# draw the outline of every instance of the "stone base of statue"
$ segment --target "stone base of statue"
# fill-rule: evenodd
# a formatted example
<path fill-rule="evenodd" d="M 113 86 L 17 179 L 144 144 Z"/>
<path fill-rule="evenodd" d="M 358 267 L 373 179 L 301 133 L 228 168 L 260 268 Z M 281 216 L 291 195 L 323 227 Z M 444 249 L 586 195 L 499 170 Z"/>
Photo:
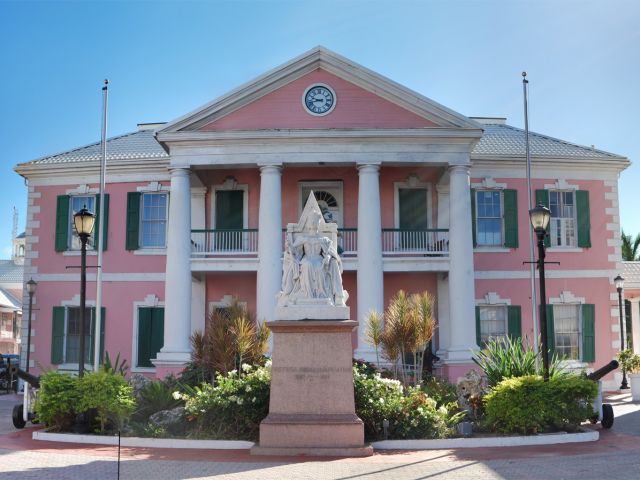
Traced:
<path fill-rule="evenodd" d="M 352 366 L 352 348 L 351 335 L 358 322 L 349 320 L 296 320 L 269 322 L 273 336 L 272 378 L 269 414 L 261 423 L 259 446 L 252 448 L 251 454 L 268 455 L 368 456 L 373 454 L 372 447 L 364 445 L 364 424 L 355 414 Z"/>

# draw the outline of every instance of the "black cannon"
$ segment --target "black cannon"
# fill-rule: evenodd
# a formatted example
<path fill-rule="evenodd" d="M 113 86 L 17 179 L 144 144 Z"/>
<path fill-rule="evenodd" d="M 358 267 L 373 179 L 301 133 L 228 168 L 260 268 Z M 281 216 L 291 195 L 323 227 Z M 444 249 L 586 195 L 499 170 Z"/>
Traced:
<path fill-rule="evenodd" d="M 600 380 L 609 373 L 618 368 L 619 364 L 615 359 L 599 369 L 587 375 L 587 379 L 598 382 L 598 393 L 594 401 L 593 408 L 597 415 L 592 419 L 592 423 L 596 423 L 599 419 L 603 428 L 607 429 L 611 428 L 614 422 L 614 413 L 611 404 L 603 403 L 602 390 L 602 384 Z"/>
<path fill-rule="evenodd" d="M 22 404 L 15 405 L 12 412 L 12 420 L 14 427 L 21 429 L 25 426 L 27 421 L 31 421 L 33 423 L 37 423 L 33 407 L 37 393 L 37 391 L 40 387 L 40 379 L 37 377 L 21 369 L 16 365 L 11 365 L 9 368 L 9 373 L 21 379 L 25 382 L 24 395 L 24 400 Z"/>

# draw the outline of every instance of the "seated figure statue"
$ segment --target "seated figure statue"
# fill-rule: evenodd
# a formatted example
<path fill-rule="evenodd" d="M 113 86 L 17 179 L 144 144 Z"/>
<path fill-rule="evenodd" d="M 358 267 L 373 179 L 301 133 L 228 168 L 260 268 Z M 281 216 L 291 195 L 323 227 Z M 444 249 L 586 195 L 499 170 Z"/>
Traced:
<path fill-rule="evenodd" d="M 321 230 L 321 226 L 325 226 L 322 214 L 312 193 L 299 224 L 290 224 L 287 234 L 285 246 L 282 285 L 282 290 L 278 297 L 278 306 L 297 305 L 324 305 L 344 307 L 348 296 L 342 285 L 342 263 L 333 240 Z M 292 225 L 298 227 L 298 232 L 293 231 Z"/>

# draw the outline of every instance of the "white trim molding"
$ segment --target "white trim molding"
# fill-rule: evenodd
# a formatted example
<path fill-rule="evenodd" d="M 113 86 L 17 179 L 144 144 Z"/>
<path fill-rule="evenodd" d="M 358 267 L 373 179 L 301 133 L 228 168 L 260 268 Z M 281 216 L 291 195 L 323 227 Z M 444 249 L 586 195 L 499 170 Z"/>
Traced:
<path fill-rule="evenodd" d="M 549 297 L 549 304 L 582 304 L 586 303 L 584 297 L 576 297 L 572 292 L 568 291 L 562 291 L 559 297 Z"/>
<path fill-rule="evenodd" d="M 136 189 L 137 192 L 143 193 L 166 192 L 170 192 L 170 186 L 161 184 L 161 183 L 156 181 L 152 181 L 147 184 L 148 185 L 138 186 Z"/>
<path fill-rule="evenodd" d="M 511 299 L 501 298 L 499 294 L 495 292 L 489 292 L 481 299 L 475 299 L 476 306 L 510 305 L 511 305 Z"/>
<path fill-rule="evenodd" d="M 211 191 L 212 191 L 211 200 L 211 223 L 212 229 L 215 229 L 216 223 L 216 195 L 218 191 L 234 191 L 238 190 L 243 192 L 243 229 L 248 229 L 248 202 L 249 188 L 248 184 L 239 184 L 236 178 L 232 176 L 227 176 L 224 181 L 220 184 L 212 186 Z"/>
<path fill-rule="evenodd" d="M 80 184 L 76 188 L 72 189 L 67 189 L 65 193 L 71 196 L 79 196 L 95 194 L 99 193 L 99 187 L 91 187 L 86 184 Z"/>
<path fill-rule="evenodd" d="M 507 188 L 507 183 L 496 183 L 492 176 L 485 176 L 480 183 L 472 183 L 470 187 L 475 189 L 498 190 L 502 190 Z"/>
<path fill-rule="evenodd" d="M 394 228 L 399 228 L 399 189 L 409 189 L 426 190 L 426 204 L 425 206 L 427 214 L 427 222 L 428 228 L 433 228 L 432 217 L 432 188 L 431 183 L 421 181 L 418 175 L 414 173 L 410 173 L 404 182 L 394 182 Z"/>
<path fill-rule="evenodd" d="M 580 187 L 578 185 L 570 184 L 564 179 L 557 179 L 554 184 L 545 184 L 543 189 L 550 190 L 580 190 Z"/>

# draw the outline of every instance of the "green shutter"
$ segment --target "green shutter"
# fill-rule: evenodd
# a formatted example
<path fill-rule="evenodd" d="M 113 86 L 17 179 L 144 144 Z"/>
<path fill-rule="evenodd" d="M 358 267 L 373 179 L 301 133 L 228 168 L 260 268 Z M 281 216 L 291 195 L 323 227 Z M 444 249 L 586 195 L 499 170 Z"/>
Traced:
<path fill-rule="evenodd" d="M 480 315 L 480 307 L 476 305 L 475 309 L 476 327 L 476 342 L 479 347 L 482 347 L 481 336 Z"/>
<path fill-rule="evenodd" d="M 476 190 L 471 188 L 471 202 L 472 224 L 472 233 L 473 247 L 477 247 L 476 220 Z"/>
<path fill-rule="evenodd" d="M 591 304 L 582 304 L 582 361 L 591 363 L 595 361 L 595 305 Z"/>
<path fill-rule="evenodd" d="M 68 247 L 69 215 L 69 196 L 65 195 L 59 195 L 57 198 L 56 223 L 55 244 L 55 251 L 60 252 L 66 251 Z"/>
<path fill-rule="evenodd" d="M 108 228 L 109 210 L 109 194 L 105 193 L 104 198 L 105 203 L 104 216 L 103 220 L 104 222 L 104 228 L 102 228 L 103 242 L 103 252 L 107 249 Z M 95 233 L 94 238 L 96 238 L 94 248 L 97 249 L 98 244 L 98 240 L 101 228 L 99 221 L 100 207 L 100 196 L 96 195 L 95 201 L 96 209 L 95 208 L 96 219 L 95 228 L 94 226 Z"/>
<path fill-rule="evenodd" d="M 138 312 L 138 340 L 137 367 L 153 367 L 151 359 L 156 357 L 163 345 L 164 341 L 164 308 L 139 307 Z"/>
<path fill-rule="evenodd" d="M 587 248 L 591 248 L 590 229 L 590 220 L 589 197 L 588 191 L 582 190 L 578 190 L 575 192 L 576 198 L 578 233 L 578 247 Z"/>
<path fill-rule="evenodd" d="M 93 365 L 95 348 L 94 334 L 96 327 L 96 311 L 95 307 L 90 308 L 91 313 L 90 342 L 90 352 L 89 363 Z M 104 361 L 104 343 L 106 310 L 105 307 L 101 307 L 100 339 L 100 355 L 99 364 L 102 364 Z"/>
<path fill-rule="evenodd" d="M 540 204 L 548 208 L 549 208 L 550 204 L 549 195 L 549 190 L 536 190 L 535 194 L 536 202 L 536 206 Z M 544 244 L 546 248 L 550 246 L 550 238 L 549 233 L 550 225 L 547 228 L 547 236 L 545 236 Z"/>
<path fill-rule="evenodd" d="M 244 209 L 244 191 L 240 190 L 222 190 L 216 192 L 216 204 L 215 229 L 229 229 L 234 230 L 243 229 Z"/>
<path fill-rule="evenodd" d="M 18 327 L 17 316 L 17 312 L 14 312 L 12 322 L 12 336 L 14 339 L 17 338 L 18 334 Z"/>
<path fill-rule="evenodd" d="M 51 357 L 51 364 L 60 364 L 64 362 L 64 334 L 65 312 L 65 307 L 53 306 L 52 323 L 52 334 Z"/>
<path fill-rule="evenodd" d="M 152 319 L 152 308 L 144 307 L 138 308 L 138 333 L 137 366 L 140 367 L 148 367 L 152 366 L 150 362 L 150 343 Z"/>
<path fill-rule="evenodd" d="M 156 358 L 158 351 L 159 353 L 164 344 L 164 307 L 154 308 L 152 318 L 151 345 L 150 358 Z"/>
<path fill-rule="evenodd" d="M 555 333 L 554 322 L 553 305 L 545 305 L 546 310 L 547 332 L 547 338 L 548 348 L 550 356 L 555 355 Z"/>
<path fill-rule="evenodd" d="M 521 314 L 521 306 L 507 306 L 508 320 L 508 334 L 511 339 L 518 339 L 522 337 Z"/>
<path fill-rule="evenodd" d="M 140 215 L 140 203 L 141 193 L 137 192 L 128 192 L 127 197 L 126 238 L 126 250 L 137 250 L 139 247 L 139 237 Z"/>
<path fill-rule="evenodd" d="M 509 189 L 505 189 L 503 192 L 504 216 L 504 232 L 505 230 L 504 246 L 510 248 L 518 248 L 518 222 L 517 199 L 517 190 Z"/>

